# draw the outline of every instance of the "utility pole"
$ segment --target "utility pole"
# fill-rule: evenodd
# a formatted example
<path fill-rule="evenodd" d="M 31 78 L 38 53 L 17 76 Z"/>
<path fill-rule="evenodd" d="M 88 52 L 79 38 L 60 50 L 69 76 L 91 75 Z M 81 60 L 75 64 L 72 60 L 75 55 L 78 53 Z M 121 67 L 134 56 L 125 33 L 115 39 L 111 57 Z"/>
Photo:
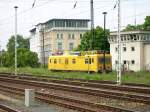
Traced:
<path fill-rule="evenodd" d="M 105 50 L 106 45 L 105 47 L 106 42 L 105 38 L 106 40 L 106 16 L 107 12 L 103 12 L 104 16 L 104 40 L 103 38 L 104 42 L 104 67 L 103 65 L 104 69 L 104 73 L 105 71 L 105 67 L 106 69 L 105 64 L 105 52 L 106 48 Z"/>
<path fill-rule="evenodd" d="M 45 69 L 45 54 L 44 41 L 44 27 L 42 30 L 43 43 L 43 63 Z"/>
<path fill-rule="evenodd" d="M 134 23 L 136 27 L 136 0 L 134 2 L 134 8 L 135 18 Z"/>
<path fill-rule="evenodd" d="M 44 37 L 44 26 L 41 24 L 41 27 L 40 27 L 40 37 L 41 37 L 42 43 L 41 43 L 42 51 L 41 52 L 42 52 L 42 59 L 41 59 L 41 62 L 42 62 L 43 66 L 45 68 L 45 47 L 44 47 L 44 38 L 46 38 Z M 43 62 L 42 61 L 43 61 Z"/>
<path fill-rule="evenodd" d="M 13 7 L 15 8 L 15 75 L 17 75 L 17 10 L 18 6 Z"/>
<path fill-rule="evenodd" d="M 0 63 L 0 67 L 2 67 L 2 53 L 1 44 L 1 40 L 0 43 L 0 57 L 1 55 Z"/>
<path fill-rule="evenodd" d="M 91 19 L 91 29 L 92 35 L 90 41 L 90 50 L 94 49 L 93 48 L 93 44 L 94 32 L 94 11 L 93 4 L 93 0 L 91 0 L 90 4 L 91 6 L 90 5 L 91 9 L 91 13 L 90 11 Z"/>
<path fill-rule="evenodd" d="M 121 36 L 120 32 L 121 28 L 121 12 L 120 3 L 121 5 L 120 1 L 122 0 L 118 0 L 118 61 L 117 74 L 117 85 L 121 85 Z"/>

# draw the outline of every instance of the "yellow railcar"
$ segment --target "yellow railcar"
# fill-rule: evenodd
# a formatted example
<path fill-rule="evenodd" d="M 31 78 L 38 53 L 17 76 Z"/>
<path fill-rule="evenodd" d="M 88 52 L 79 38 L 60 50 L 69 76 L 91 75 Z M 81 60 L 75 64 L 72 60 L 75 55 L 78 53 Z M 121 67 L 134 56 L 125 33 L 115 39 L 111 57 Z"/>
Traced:
<path fill-rule="evenodd" d="M 98 53 L 100 54 L 92 54 L 80 55 L 82 54 L 78 55 L 59 55 L 49 56 L 48 65 L 48 69 L 51 70 L 59 70 L 66 71 L 64 70 L 71 71 L 82 71 L 99 72 L 103 72 L 104 70 L 107 71 L 111 71 L 112 69 L 111 55 L 109 54 L 105 54 L 105 56 L 104 55 L 103 53 Z M 105 57 L 105 61 L 104 58 L 104 56 Z"/>

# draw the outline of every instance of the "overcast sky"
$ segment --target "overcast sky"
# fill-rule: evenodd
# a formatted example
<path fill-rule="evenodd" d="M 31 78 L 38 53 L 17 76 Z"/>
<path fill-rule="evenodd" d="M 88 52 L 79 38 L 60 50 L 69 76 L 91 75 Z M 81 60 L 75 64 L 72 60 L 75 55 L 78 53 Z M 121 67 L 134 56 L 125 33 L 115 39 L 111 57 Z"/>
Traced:
<path fill-rule="evenodd" d="M 18 34 L 20 34 L 27 37 L 29 36 L 29 30 L 39 23 L 44 22 L 50 19 L 55 18 L 79 19 L 90 19 L 90 0 L 41 0 L 36 0 L 36 2 L 34 8 L 32 8 L 32 3 L 33 5 L 34 0 L 0 0 L 0 15 L 1 13 L 0 20 L 0 43 L 3 49 L 6 48 L 6 45 L 10 36 L 14 34 L 15 29 L 14 22 L 14 16 L 15 12 L 14 7 L 16 4 L 19 8 L 18 9 Z M 148 15 L 150 15 L 150 9 L 149 4 L 150 6 L 150 0 L 121 0 L 121 12 L 121 16 L 122 28 L 123 28 L 128 24 L 134 24 L 135 22 L 135 17 L 137 22 L 135 23 L 140 24 L 144 22 L 144 18 Z M 114 5 L 115 5 L 117 0 L 93 0 L 94 2 L 94 22 L 95 26 L 100 25 L 98 26 L 103 26 L 103 16 L 102 12 L 107 11 L 107 15 L 106 20 L 107 21 L 106 26 L 107 28 L 111 29 L 111 31 L 117 30 L 117 9 L 113 9 Z M 76 1 L 77 1 L 77 3 L 76 8 L 73 8 L 74 5 Z"/>

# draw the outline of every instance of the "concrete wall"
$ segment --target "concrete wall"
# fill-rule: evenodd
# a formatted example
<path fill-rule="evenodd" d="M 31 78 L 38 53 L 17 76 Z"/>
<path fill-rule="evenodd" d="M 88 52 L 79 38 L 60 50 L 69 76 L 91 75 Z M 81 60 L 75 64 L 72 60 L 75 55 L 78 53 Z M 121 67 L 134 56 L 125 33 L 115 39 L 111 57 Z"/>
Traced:
<path fill-rule="evenodd" d="M 150 44 L 146 43 L 144 45 L 144 69 L 149 70 L 150 70 Z"/>
<path fill-rule="evenodd" d="M 141 56 L 142 54 L 141 49 L 142 47 L 140 42 L 131 42 L 129 43 L 122 43 L 121 48 L 121 55 L 122 53 L 121 57 L 121 61 L 122 65 L 124 64 L 124 69 L 128 69 L 130 70 L 137 71 L 141 70 L 141 67 L 143 63 L 142 64 L 140 60 L 141 60 L 140 54 Z M 117 43 L 111 43 L 110 46 L 110 52 L 112 56 L 112 61 L 113 69 L 116 70 L 116 62 L 118 59 L 118 52 L 116 51 Z M 132 52 L 131 47 L 134 47 L 135 50 L 133 51 Z M 126 47 L 126 51 L 123 51 L 123 47 Z M 132 63 L 133 59 L 135 63 L 133 65 Z M 122 63 L 125 61 L 127 62 L 127 64 Z"/>
<path fill-rule="evenodd" d="M 35 35 L 31 35 L 30 38 L 30 51 L 35 52 L 38 54 L 38 58 L 40 59 L 40 42 L 39 33 L 37 32 L 36 31 Z"/>

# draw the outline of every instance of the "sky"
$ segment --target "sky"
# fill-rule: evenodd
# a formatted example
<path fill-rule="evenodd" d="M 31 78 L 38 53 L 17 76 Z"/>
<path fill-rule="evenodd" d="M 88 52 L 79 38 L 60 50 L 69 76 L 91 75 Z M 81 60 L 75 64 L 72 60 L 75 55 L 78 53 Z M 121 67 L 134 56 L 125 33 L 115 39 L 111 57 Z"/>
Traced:
<path fill-rule="evenodd" d="M 34 1 L 35 0 L 0 0 L 0 15 L 1 13 L 0 20 L 0 43 L 1 49 L 6 49 L 6 45 L 10 37 L 15 34 L 15 11 L 14 6 L 18 6 L 19 7 L 17 11 L 18 18 L 17 33 L 22 35 L 25 37 L 29 37 L 30 35 L 29 30 L 33 28 L 36 24 L 44 22 L 50 19 L 56 18 L 69 19 L 90 19 L 90 0 L 36 0 L 34 7 L 32 9 L 32 5 Z M 145 17 L 150 15 L 150 10 L 149 3 L 150 5 L 150 0 L 121 0 L 121 24 L 122 30 L 128 24 L 135 24 L 135 20 L 136 20 L 136 24 L 141 24 L 145 21 L 144 20 Z M 114 9 L 117 0 L 93 0 L 94 2 L 94 26 L 102 26 L 103 28 L 104 17 L 103 12 L 105 11 L 107 12 L 106 19 L 106 28 L 111 30 L 112 31 L 116 31 L 117 29 L 117 7 Z M 76 6 L 74 9 L 74 4 L 77 2 Z"/>

